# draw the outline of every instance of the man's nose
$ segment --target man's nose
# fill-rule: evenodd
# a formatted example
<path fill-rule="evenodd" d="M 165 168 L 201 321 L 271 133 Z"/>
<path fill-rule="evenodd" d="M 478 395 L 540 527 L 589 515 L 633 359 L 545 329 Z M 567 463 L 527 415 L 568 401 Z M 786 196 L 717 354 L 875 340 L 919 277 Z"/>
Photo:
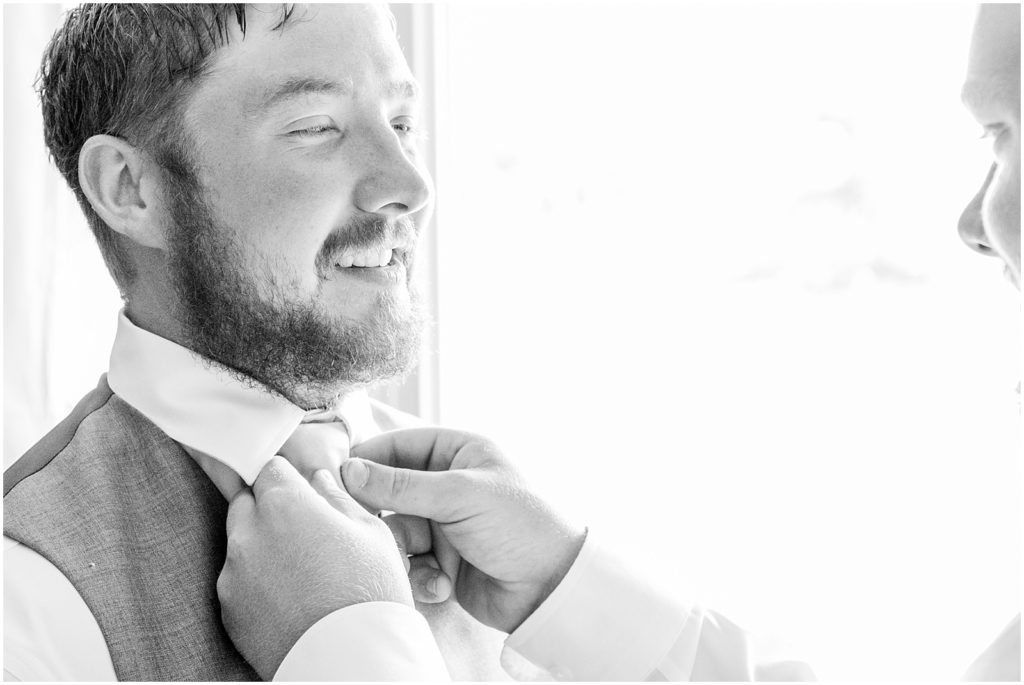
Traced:
<path fill-rule="evenodd" d="M 960 217 L 958 224 L 958 231 L 962 240 L 972 249 L 984 255 L 991 255 L 995 254 L 988 242 L 985 232 L 982 217 L 982 202 L 993 177 L 996 168 L 993 163 L 982 186 L 965 208 Z"/>
<path fill-rule="evenodd" d="M 356 186 L 354 201 L 357 207 L 364 212 L 383 215 L 393 219 L 417 212 L 425 207 L 430 200 L 432 191 L 429 176 L 417 163 L 413 155 L 390 127 L 376 127 L 374 131 L 366 131 L 363 148 L 360 152 L 360 178 Z"/>

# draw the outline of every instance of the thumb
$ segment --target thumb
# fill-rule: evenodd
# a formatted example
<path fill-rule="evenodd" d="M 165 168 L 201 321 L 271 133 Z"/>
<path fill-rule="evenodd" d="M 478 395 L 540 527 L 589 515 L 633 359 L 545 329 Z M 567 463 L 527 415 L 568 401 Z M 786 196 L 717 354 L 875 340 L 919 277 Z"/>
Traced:
<path fill-rule="evenodd" d="M 371 509 L 382 509 L 430 519 L 443 524 L 452 521 L 469 492 L 467 475 L 465 471 L 418 471 L 387 466 L 357 458 L 350 458 L 342 466 L 342 477 L 346 488 L 355 500 Z"/>
<path fill-rule="evenodd" d="M 331 472 L 326 469 L 319 469 L 314 473 L 310 483 L 315 491 L 320 495 L 336 510 L 348 517 L 353 518 L 361 514 L 366 515 L 365 510 L 343 489 L 339 487 Z"/>

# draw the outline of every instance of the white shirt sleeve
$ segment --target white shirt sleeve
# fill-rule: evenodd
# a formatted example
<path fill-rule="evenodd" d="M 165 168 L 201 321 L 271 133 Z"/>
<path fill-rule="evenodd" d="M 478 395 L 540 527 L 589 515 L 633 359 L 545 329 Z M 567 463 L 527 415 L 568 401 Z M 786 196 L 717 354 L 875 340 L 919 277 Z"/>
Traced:
<path fill-rule="evenodd" d="M 49 561 L 33 550 L 5 536 L 3 542 L 4 588 L 4 681 L 115 681 L 116 677 L 112 661 L 99 625 L 72 583 Z"/>
<path fill-rule="evenodd" d="M 747 636 L 741 629 L 715 613 L 700 608 L 677 588 L 669 589 L 627 567 L 623 561 L 609 553 L 589 536 L 567 575 L 545 602 L 506 641 L 505 648 L 548 670 L 557 680 L 612 681 L 723 681 L 760 679 L 805 680 L 814 677 L 809 668 L 798 662 L 759 665 L 752 662 Z"/>
<path fill-rule="evenodd" d="M 115 670 L 98 623 L 73 585 L 53 564 L 33 550 L 5 536 L 3 545 L 4 567 L 4 681 L 116 681 Z M 274 680 L 450 680 L 449 675 L 425 618 L 414 609 L 393 602 L 376 602 L 351 606 L 321 619 L 296 643 L 279 668 Z"/>
<path fill-rule="evenodd" d="M 962 681 L 1004 681 L 1021 682 L 1021 615 L 1018 614 L 987 649 L 978 657 L 963 676 Z"/>
<path fill-rule="evenodd" d="M 307 630 L 286 656 L 274 677 L 274 681 L 449 681 L 450 677 L 426 619 L 413 608 L 394 602 L 369 602 L 350 606 L 327 615 Z"/>

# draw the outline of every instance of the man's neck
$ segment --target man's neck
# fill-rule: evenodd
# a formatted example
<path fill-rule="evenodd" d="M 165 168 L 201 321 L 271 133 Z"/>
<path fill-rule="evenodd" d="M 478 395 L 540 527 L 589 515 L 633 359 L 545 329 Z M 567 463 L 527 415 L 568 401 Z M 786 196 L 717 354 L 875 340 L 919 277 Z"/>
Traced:
<path fill-rule="evenodd" d="M 184 347 L 188 347 L 185 341 L 181 326 L 175 318 L 171 315 L 166 307 L 145 306 L 144 298 L 131 297 L 126 301 L 125 314 L 131 323 L 140 328 Z"/>

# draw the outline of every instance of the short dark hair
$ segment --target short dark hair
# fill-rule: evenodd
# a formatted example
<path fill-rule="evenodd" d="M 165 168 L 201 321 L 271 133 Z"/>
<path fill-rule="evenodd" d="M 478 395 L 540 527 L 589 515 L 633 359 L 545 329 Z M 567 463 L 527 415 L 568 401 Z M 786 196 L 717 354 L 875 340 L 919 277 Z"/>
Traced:
<path fill-rule="evenodd" d="M 95 134 L 115 135 L 146 151 L 157 152 L 166 145 L 184 145 L 186 139 L 180 122 L 190 87 L 205 74 L 209 56 L 228 42 L 232 21 L 246 34 L 246 4 L 95 4 L 87 3 L 69 11 L 62 26 L 55 32 L 44 54 L 36 86 L 41 100 L 45 142 L 51 157 L 77 198 L 112 275 L 123 295 L 135 277 L 133 266 L 117 235 L 97 214 L 82 191 L 78 176 L 78 158 L 84 142 Z M 292 16 L 293 6 L 283 5 L 277 30 Z"/>

